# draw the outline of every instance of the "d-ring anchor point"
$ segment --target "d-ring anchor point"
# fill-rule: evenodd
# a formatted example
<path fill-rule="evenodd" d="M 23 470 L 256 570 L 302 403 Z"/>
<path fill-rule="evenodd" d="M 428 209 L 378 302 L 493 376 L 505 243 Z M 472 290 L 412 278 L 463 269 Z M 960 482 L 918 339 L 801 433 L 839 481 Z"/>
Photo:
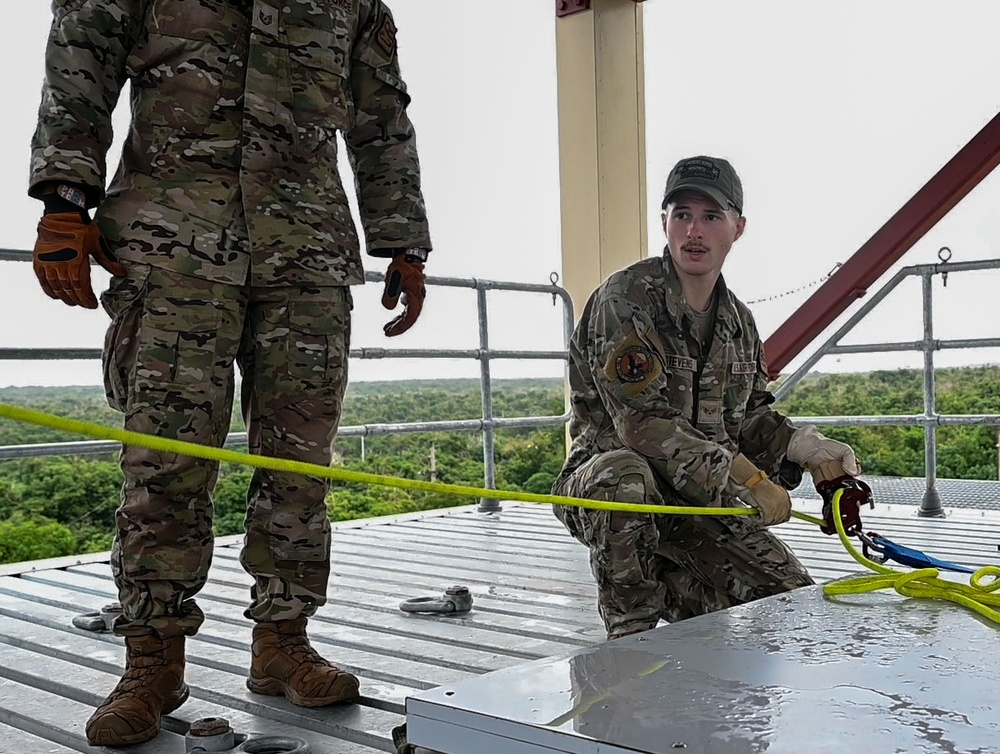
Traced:
<path fill-rule="evenodd" d="M 463 613 L 471 610 L 473 603 L 473 598 L 469 589 L 464 586 L 452 586 L 445 590 L 444 595 L 440 597 L 421 597 L 405 600 L 398 605 L 401 611 L 411 613 Z"/>

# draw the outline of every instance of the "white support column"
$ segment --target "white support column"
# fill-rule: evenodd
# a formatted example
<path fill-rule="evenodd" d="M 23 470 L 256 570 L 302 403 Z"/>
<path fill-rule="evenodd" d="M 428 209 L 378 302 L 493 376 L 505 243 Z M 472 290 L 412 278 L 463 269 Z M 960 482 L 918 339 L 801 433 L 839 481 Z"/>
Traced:
<path fill-rule="evenodd" d="M 642 5 L 634 0 L 591 0 L 591 8 L 556 20 L 562 234 L 562 283 L 572 297 L 577 318 L 590 292 L 612 272 L 644 257 L 647 249 L 646 215 L 644 89 Z"/>

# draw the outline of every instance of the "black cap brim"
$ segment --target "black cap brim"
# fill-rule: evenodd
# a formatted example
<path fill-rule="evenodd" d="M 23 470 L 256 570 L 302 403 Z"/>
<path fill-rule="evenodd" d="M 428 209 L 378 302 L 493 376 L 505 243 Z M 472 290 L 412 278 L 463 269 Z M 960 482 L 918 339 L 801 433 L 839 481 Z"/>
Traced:
<path fill-rule="evenodd" d="M 671 197 L 681 191 L 694 191 L 706 195 L 720 207 L 724 210 L 734 207 L 740 213 L 742 208 L 735 206 L 729 198 L 713 184 L 707 184 L 696 181 L 690 180 L 671 188 L 670 192 L 664 198 L 661 208 L 665 209 Z"/>

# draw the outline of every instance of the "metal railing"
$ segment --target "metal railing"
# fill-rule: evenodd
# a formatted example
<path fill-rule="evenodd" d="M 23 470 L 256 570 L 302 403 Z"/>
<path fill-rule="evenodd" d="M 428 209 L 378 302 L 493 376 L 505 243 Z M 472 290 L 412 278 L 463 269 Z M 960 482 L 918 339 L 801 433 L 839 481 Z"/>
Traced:
<path fill-rule="evenodd" d="M 351 349 L 349 357 L 357 359 L 474 359 L 480 362 L 482 417 L 478 419 L 396 423 L 380 423 L 340 427 L 337 438 L 378 436 L 408 433 L 480 431 L 483 439 L 484 487 L 496 490 L 495 436 L 496 430 L 564 426 L 570 419 L 569 410 L 558 416 L 495 417 L 493 409 L 493 393 L 491 362 L 497 360 L 568 360 L 568 348 L 574 325 L 573 302 L 567 291 L 558 284 L 558 275 L 552 272 L 549 285 L 441 277 L 427 277 L 426 286 L 473 289 L 477 295 L 479 348 L 475 349 L 405 349 L 363 348 Z M 529 350 L 491 350 L 489 344 L 489 322 L 487 293 L 493 291 L 549 294 L 555 306 L 559 298 L 563 303 L 563 351 Z M 121 445 L 113 441 L 75 441 L 9 446 L 0 446 L 0 460 L 30 457 L 89 454 L 116 452 Z M 100 348 L 0 348 L 0 360 L 80 360 L 101 359 Z M 32 252 L 0 248 L 0 261 L 32 261 Z M 235 432 L 226 437 L 225 446 L 237 446 L 246 444 L 247 432 Z M 490 498 L 480 498 L 479 512 L 500 511 L 500 502 Z M 382 283 L 385 275 L 375 272 L 366 272 L 365 283 Z"/>
<path fill-rule="evenodd" d="M 775 397 L 780 401 L 803 378 L 822 357 L 830 355 L 919 351 L 923 352 L 923 393 L 924 413 L 917 415 L 898 415 L 795 417 L 795 422 L 832 426 L 922 426 L 924 430 L 925 460 L 925 488 L 918 514 L 927 517 L 941 517 L 945 515 L 936 487 L 937 471 L 937 426 L 1000 425 L 1000 414 L 945 415 L 937 412 L 934 354 L 936 350 L 1000 347 L 1000 338 L 939 340 L 934 338 L 933 315 L 933 279 L 940 274 L 945 285 L 949 274 L 1000 269 L 1000 260 L 995 259 L 966 262 L 950 262 L 951 252 L 947 246 L 938 251 L 939 264 L 914 265 L 901 269 L 775 390 Z M 912 277 L 920 277 L 922 286 L 923 339 L 916 341 L 841 345 L 840 340 L 860 322 L 903 281 Z"/>
<path fill-rule="evenodd" d="M 902 268 L 785 380 L 775 390 L 775 396 L 780 402 L 823 357 L 830 355 L 919 351 L 923 352 L 923 413 L 910 415 L 803 416 L 790 417 L 798 424 L 812 423 L 818 426 L 923 426 L 925 438 L 925 490 L 918 512 L 920 516 L 939 517 L 945 515 L 937 489 L 937 426 L 1000 425 L 1000 414 L 947 415 L 936 411 L 936 391 L 933 353 L 938 350 L 1000 347 L 1000 338 L 939 340 L 934 338 L 933 317 L 933 277 L 940 275 L 946 283 L 948 274 L 1000 269 L 1000 259 L 950 263 L 950 251 L 945 247 L 939 251 L 940 264 L 918 265 Z M 550 285 L 451 278 L 427 277 L 427 285 L 476 289 L 479 324 L 479 348 L 467 350 L 352 348 L 350 357 L 361 359 L 406 358 L 468 358 L 480 360 L 482 419 L 374 424 L 341 427 L 337 437 L 363 437 L 422 432 L 481 431 L 483 436 L 484 487 L 495 490 L 495 433 L 497 429 L 563 426 L 570 420 L 569 410 L 560 416 L 494 417 L 490 363 L 499 359 L 568 360 L 568 346 L 574 326 L 573 304 L 568 292 L 557 284 L 558 276 L 552 272 Z M 548 294 L 564 302 L 564 351 L 490 350 L 487 291 L 511 291 Z M 914 276 L 922 279 L 923 339 L 914 341 L 841 345 L 839 341 L 904 281 Z M 113 441 L 84 441 L 0 447 L 0 460 L 36 456 L 114 452 L 121 446 Z M 81 348 L 0 348 L 0 359 L 100 359 L 101 350 Z M 0 261 L 30 261 L 31 252 L 0 249 Z M 482 498 L 478 510 L 485 512 L 500 510 L 497 500 Z M 231 433 L 225 445 L 240 445 L 246 443 L 246 433 Z M 381 283 L 385 276 L 371 271 L 365 275 L 367 283 Z"/>

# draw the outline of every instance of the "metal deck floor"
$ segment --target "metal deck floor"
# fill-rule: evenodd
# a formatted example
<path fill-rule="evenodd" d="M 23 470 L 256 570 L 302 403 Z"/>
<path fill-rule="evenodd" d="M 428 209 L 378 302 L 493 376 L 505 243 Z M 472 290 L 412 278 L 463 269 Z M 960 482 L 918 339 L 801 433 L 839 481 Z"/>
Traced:
<path fill-rule="evenodd" d="M 249 656 L 250 625 L 242 613 L 250 580 L 238 563 L 239 536 L 218 540 L 209 583 L 198 599 L 208 618 L 200 634 L 188 641 L 188 679 L 192 698 L 165 720 L 163 733 L 151 743 L 119 750 L 137 754 L 180 754 L 185 751 L 184 735 L 192 721 L 206 717 L 225 717 L 238 733 L 305 738 L 314 754 L 366 754 L 393 750 L 390 729 L 404 721 L 405 698 L 414 692 L 603 641 L 604 634 L 594 606 L 594 591 L 584 549 L 566 534 L 547 507 L 505 503 L 503 513 L 485 516 L 468 507 L 392 518 L 335 524 L 330 601 L 310 623 L 310 635 L 317 649 L 362 677 L 361 704 L 315 710 L 296 708 L 279 698 L 252 695 L 243 685 Z M 87 746 L 83 723 L 117 681 L 123 662 L 123 641 L 107 633 L 90 632 L 73 627 L 72 618 L 116 600 L 106 554 L 0 567 L 0 754 L 28 754 L 111 751 Z M 956 510 L 946 519 L 919 519 L 912 506 L 882 506 L 865 516 L 867 527 L 904 544 L 974 567 L 999 562 L 1000 512 Z M 836 541 L 795 520 L 778 528 L 819 582 L 862 570 Z M 398 610 L 399 602 L 410 597 L 437 596 L 456 583 L 470 587 L 475 600 L 473 611 L 461 617 L 411 615 Z M 799 500 L 796 509 L 815 513 L 815 501 Z"/>

